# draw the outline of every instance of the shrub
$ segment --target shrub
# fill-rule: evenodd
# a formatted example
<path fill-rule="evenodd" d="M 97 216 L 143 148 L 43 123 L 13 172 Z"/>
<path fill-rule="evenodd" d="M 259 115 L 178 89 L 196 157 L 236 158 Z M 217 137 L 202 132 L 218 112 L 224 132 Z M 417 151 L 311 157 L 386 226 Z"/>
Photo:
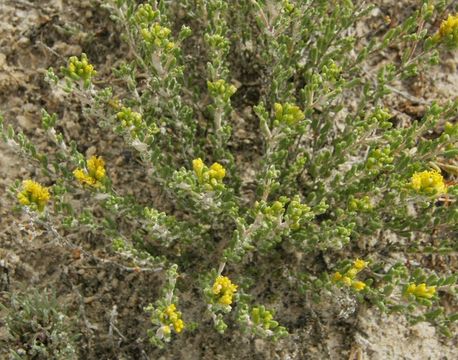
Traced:
<path fill-rule="evenodd" d="M 109 177 L 117 172 L 108 148 L 87 160 L 74 140 L 67 142 L 57 126 L 58 116 L 43 111 L 42 126 L 56 146 L 54 153 L 41 153 L 24 133 L 6 126 L 3 139 L 36 163 L 50 189 L 38 188 L 51 195 L 45 199 L 17 183 L 10 189 L 32 220 L 45 224 L 56 237 L 60 228 L 76 231 L 84 225 L 110 241 L 130 267 L 163 269 L 166 280 L 162 297 L 146 308 L 153 325 L 147 336 L 158 347 L 197 327 L 180 302 L 180 294 L 197 285 L 202 293 L 192 299 L 195 304 L 206 304 L 202 318 L 211 319 L 219 332 L 224 333 L 231 324 L 248 334 L 273 339 L 288 335 L 280 314 L 274 312 L 278 297 L 295 294 L 304 298 L 304 308 L 313 306 L 307 299 L 323 302 L 333 293 L 377 306 L 382 312 L 400 312 L 413 321 L 429 321 L 448 334 L 458 315 L 445 310 L 440 296 L 446 293 L 456 295 L 457 274 L 419 265 L 414 259 L 432 253 L 442 255 L 456 250 L 458 125 L 456 100 L 429 100 L 423 115 L 406 126 L 397 121 L 386 101 L 392 94 L 402 93 L 395 85 L 415 77 L 440 62 L 441 50 L 457 48 L 458 23 L 447 1 L 424 0 L 400 23 L 372 15 L 373 6 L 361 1 L 290 0 L 262 1 L 187 0 L 173 3 L 158 0 L 138 5 L 132 0 L 107 0 L 103 4 L 119 27 L 129 51 L 112 73 L 124 85 L 99 88 L 92 79 L 100 76 L 85 54 L 72 58 L 58 73 L 50 68 L 46 76 L 51 86 L 65 90 L 70 98 L 82 101 L 85 118 L 95 119 L 102 130 L 113 131 L 138 153 L 153 187 L 161 189 L 172 210 L 161 211 L 162 204 L 136 198 L 115 187 Z M 269 303 L 257 304 L 264 296 L 251 293 L 255 285 L 274 283 Z M 77 206 L 70 199 L 83 192 L 104 211 L 92 211 L 89 205 Z M 370 18 L 376 29 L 357 37 L 355 27 Z M 383 53 L 395 47 L 402 54 L 381 62 Z M 244 146 L 240 131 L 253 135 L 249 150 Z M 130 227 L 117 224 L 121 217 Z"/>
<path fill-rule="evenodd" d="M 7 331 L 7 337 L 3 344 L 10 352 L 11 359 L 77 359 L 76 340 L 74 325 L 61 307 L 54 294 L 44 291 L 40 292 L 36 290 L 27 294 L 13 294 L 8 304 L 0 304 L 1 307 L 6 313 L 3 321 L 5 322 Z"/>

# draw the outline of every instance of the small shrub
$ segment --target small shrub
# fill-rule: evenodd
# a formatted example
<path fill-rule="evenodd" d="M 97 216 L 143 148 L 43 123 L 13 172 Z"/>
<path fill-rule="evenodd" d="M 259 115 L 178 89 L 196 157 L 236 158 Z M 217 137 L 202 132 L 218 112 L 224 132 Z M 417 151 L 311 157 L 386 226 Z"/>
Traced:
<path fill-rule="evenodd" d="M 124 85 L 101 88 L 92 81 L 100 76 L 85 54 L 72 58 L 58 73 L 50 68 L 46 77 L 51 86 L 66 90 L 69 99 L 81 100 L 86 118 L 96 119 L 102 131 L 113 131 L 138 153 L 152 186 L 161 189 L 172 210 L 165 213 L 151 198 L 147 205 L 114 186 L 110 177 L 118 171 L 107 148 L 87 160 L 74 141 L 67 142 L 57 126 L 58 116 L 43 111 L 42 126 L 56 146 L 54 153 L 42 154 L 23 132 L 5 126 L 2 138 L 38 165 L 51 196 L 38 197 L 17 182 L 10 190 L 33 220 L 55 230 L 77 231 L 84 226 L 113 242 L 113 249 L 126 259 L 128 267 L 163 269 L 166 280 L 162 297 L 146 308 L 153 326 L 147 334 L 152 344 L 162 346 L 198 326 L 191 323 L 209 318 L 220 333 L 230 330 L 271 339 L 287 336 L 280 311 L 274 312 L 280 296 L 303 296 L 304 308 L 338 294 L 378 307 L 384 313 L 400 312 L 413 321 L 429 321 L 448 334 L 458 316 L 445 309 L 440 297 L 447 292 L 456 298 L 457 275 L 447 270 L 439 272 L 415 262 L 415 257 L 433 253 L 441 255 L 456 251 L 457 197 L 457 100 L 429 100 L 422 117 L 403 127 L 385 101 L 395 90 L 396 81 L 407 81 L 440 62 L 441 51 L 457 48 L 458 24 L 450 2 L 424 0 L 399 23 L 372 14 L 373 6 L 363 1 L 292 0 L 276 1 L 153 1 L 138 5 L 134 0 L 108 0 L 102 3 L 121 30 L 129 51 L 112 73 Z M 196 319 L 187 308 L 180 305 L 180 294 L 195 286 L 202 290 L 192 301 L 205 309 Z M 272 284 L 270 300 L 261 305 L 251 290 L 267 283 Z M 359 37 L 353 32 L 358 24 L 369 19 L 377 29 Z M 236 131 L 240 128 L 255 136 L 248 150 Z M 381 55 L 396 46 L 401 56 L 381 62 Z M 247 92 L 246 74 L 255 74 L 255 94 Z M 89 194 L 84 204 L 69 200 L 82 193 Z"/>
<path fill-rule="evenodd" d="M 77 359 L 76 336 L 74 330 L 74 326 L 61 307 L 54 294 L 45 291 L 41 292 L 35 291 L 28 294 L 13 294 L 8 304 L 0 304 L 1 308 L 6 314 L 3 321 L 6 325 L 7 333 L 7 338 L 3 346 L 10 351 L 11 359 Z"/>

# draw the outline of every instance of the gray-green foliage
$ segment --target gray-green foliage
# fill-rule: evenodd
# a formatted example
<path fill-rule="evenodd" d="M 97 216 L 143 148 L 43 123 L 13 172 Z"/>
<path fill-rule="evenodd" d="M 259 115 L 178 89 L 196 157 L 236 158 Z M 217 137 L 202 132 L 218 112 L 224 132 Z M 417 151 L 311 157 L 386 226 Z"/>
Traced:
<path fill-rule="evenodd" d="M 134 197 L 122 196 L 107 179 L 102 187 L 86 190 L 104 209 L 103 217 L 76 209 L 65 199 L 77 189 L 71 170 L 86 163 L 74 142 L 67 145 L 55 127 L 57 118 L 44 112 L 43 125 L 58 148 L 57 155 L 40 154 L 22 132 L 15 134 L 13 127 L 4 130 L 4 139 L 41 164 L 44 175 L 54 179 L 54 208 L 44 217 L 63 216 L 68 229 L 85 225 L 114 241 L 114 249 L 134 263 L 137 258 L 164 269 L 175 265 L 190 278 L 200 278 L 199 286 L 211 294 L 213 281 L 224 271 L 240 286 L 236 319 L 246 333 L 275 338 L 287 333 L 261 304 L 253 307 L 249 287 L 267 280 L 280 283 L 286 279 L 316 297 L 322 292 L 337 291 L 327 272 L 340 267 L 338 259 L 356 257 L 352 251 L 378 265 L 392 252 L 401 252 L 408 260 L 412 252 L 456 252 L 457 186 L 449 185 L 447 194 L 425 194 L 415 190 L 411 183 L 412 175 L 428 169 L 438 171 L 448 179 L 457 179 L 458 125 L 451 122 L 457 117 L 458 101 L 428 99 L 423 115 L 402 127 L 385 103 L 387 97 L 399 92 L 396 83 L 416 76 L 439 63 L 442 44 L 436 25 L 452 7 L 449 1 L 422 0 L 397 24 L 372 12 L 375 6 L 363 1 L 298 0 L 294 1 L 235 0 L 230 2 L 219 0 L 152 1 L 141 5 L 131 0 L 105 0 L 104 5 L 121 30 L 129 51 L 113 73 L 125 86 L 100 88 L 71 76 L 67 65 L 60 77 L 50 69 L 47 80 L 80 98 L 103 129 L 114 129 L 139 155 L 153 185 L 159 187 L 177 212 L 169 213 L 141 205 Z M 456 294 L 456 278 L 448 271 L 439 279 L 411 276 L 409 267 L 399 279 L 391 273 L 400 266 L 388 262 L 361 273 L 363 282 L 355 289 L 341 287 L 350 296 L 376 304 L 382 311 L 414 311 L 417 305 L 433 307 L 418 319 L 439 323 L 445 330 L 457 317 L 445 315 L 438 298 L 412 303 L 404 292 L 410 283 L 424 283 Z M 298 264 L 281 263 L 285 270 L 275 278 L 255 273 L 254 268 L 298 254 Z M 204 315 L 212 318 L 218 331 L 224 332 L 229 315 L 215 312 L 209 307 Z M 252 148 L 240 150 L 236 133 L 242 128 L 253 135 Z M 313 269 L 313 259 L 323 252 L 337 262 L 319 271 Z M 374 22 L 376 31 L 356 32 L 357 26 L 365 21 Z M 395 46 L 401 52 L 399 57 L 380 61 Z M 130 223 L 129 232 L 116 225 L 120 217 Z M 393 241 L 387 248 L 382 235 L 393 235 Z M 263 326 L 259 311 L 269 319 Z M 172 296 L 160 305 L 171 306 Z M 177 302 L 180 293 L 175 291 L 173 301 Z M 273 336 L 270 327 L 281 330 Z M 112 166 L 107 173 L 118 171 Z"/>
<path fill-rule="evenodd" d="M 5 316 L 3 320 L 6 326 L 7 332 L 7 337 L 2 345 L 10 351 L 11 359 L 36 359 L 44 360 L 48 359 L 65 360 L 78 359 L 76 342 L 77 338 L 77 333 L 75 329 L 75 324 L 70 320 L 65 311 L 56 299 L 55 294 L 45 291 L 40 291 L 36 290 L 26 294 L 13 294 L 9 302 L 4 304 L 0 304 Z"/>

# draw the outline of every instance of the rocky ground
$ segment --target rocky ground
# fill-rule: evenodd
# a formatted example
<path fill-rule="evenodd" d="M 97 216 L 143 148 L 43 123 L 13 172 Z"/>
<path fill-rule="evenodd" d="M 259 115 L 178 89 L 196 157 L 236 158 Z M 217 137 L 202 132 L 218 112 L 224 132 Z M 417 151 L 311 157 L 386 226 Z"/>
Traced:
<path fill-rule="evenodd" d="M 98 264 L 88 258 L 71 252 L 53 241 L 51 234 L 28 223 L 24 217 L 12 212 L 13 200 L 6 196 L 7 189 L 15 180 L 29 178 L 35 174 L 34 165 L 27 162 L 4 143 L 0 143 L 0 272 L 7 273 L 8 280 L 0 284 L 0 300 L 6 301 L 9 293 L 51 288 L 55 289 L 59 300 L 80 326 L 80 359 L 356 359 L 445 359 L 458 359 L 456 338 L 444 339 L 427 323 L 410 326 L 397 316 L 381 316 L 377 311 L 355 306 L 354 314 L 337 316 L 329 309 L 329 317 L 308 313 L 298 317 L 303 322 L 289 325 L 298 329 L 291 337 L 273 345 L 264 341 L 217 334 L 209 326 L 193 333 L 185 333 L 169 350 L 156 350 L 150 347 L 145 338 L 148 319 L 142 308 L 157 297 L 160 281 L 155 273 L 128 272 L 110 263 Z M 43 151 L 54 151 L 40 126 L 42 108 L 58 113 L 65 137 L 78 141 L 80 151 L 87 154 L 104 152 L 108 163 L 115 165 L 123 175 L 112 180 L 121 187 L 125 185 L 138 196 L 151 196 L 145 176 L 137 176 L 133 184 L 129 174 L 143 172 L 131 153 L 122 148 L 114 135 L 101 133 L 93 120 L 92 124 L 82 116 L 79 103 L 52 90 L 43 80 L 46 69 L 64 64 L 66 57 L 86 51 L 100 74 L 107 75 L 123 50 L 113 24 L 109 22 L 106 12 L 98 6 L 96 1 L 82 0 L 0 0 L 0 109 L 8 123 L 25 131 Z M 433 98 L 455 97 L 458 90 L 457 57 L 450 53 L 442 65 L 406 84 L 398 84 L 400 91 L 389 101 L 400 118 L 414 117 Z M 108 245 L 86 232 L 67 235 L 86 249 L 105 256 Z M 381 10 L 394 17 L 409 1 L 379 1 Z M 299 304 L 286 304 L 294 315 L 300 315 Z M 0 315 L 0 339 L 6 335 Z M 7 349 L 0 349 L 0 359 L 7 358 Z M 99 76 L 108 82 L 108 76 Z"/>

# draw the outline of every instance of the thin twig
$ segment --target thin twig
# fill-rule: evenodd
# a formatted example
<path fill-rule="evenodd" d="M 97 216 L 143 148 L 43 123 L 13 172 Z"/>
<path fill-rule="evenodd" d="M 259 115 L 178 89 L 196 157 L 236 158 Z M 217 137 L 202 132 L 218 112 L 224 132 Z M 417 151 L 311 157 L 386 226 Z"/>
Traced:
<path fill-rule="evenodd" d="M 48 232 L 52 233 L 55 238 L 54 242 L 56 242 L 60 245 L 64 247 L 72 250 L 76 250 L 80 252 L 89 259 L 91 259 L 104 264 L 109 264 L 114 265 L 118 267 L 127 272 L 156 272 L 164 270 L 162 267 L 155 268 L 143 267 L 130 267 L 117 262 L 112 260 L 101 258 L 91 253 L 86 251 L 77 245 L 66 239 L 60 235 L 53 225 L 48 222 L 44 221 L 40 219 L 28 209 L 26 207 L 26 213 L 34 223 L 43 226 Z"/>
<path fill-rule="evenodd" d="M 110 313 L 110 317 L 109 324 L 110 322 L 109 331 L 109 336 L 113 343 L 113 330 L 118 334 L 123 341 L 127 341 L 127 339 L 120 331 L 116 326 L 118 313 L 117 310 L 117 305 L 115 304 L 112 309 Z"/>
<path fill-rule="evenodd" d="M 417 103 L 423 105 L 430 105 L 430 102 L 425 101 L 425 100 L 414 96 L 408 93 L 398 89 L 394 87 L 389 85 L 385 85 L 386 89 L 387 88 L 391 91 L 401 96 L 414 103 Z"/>

